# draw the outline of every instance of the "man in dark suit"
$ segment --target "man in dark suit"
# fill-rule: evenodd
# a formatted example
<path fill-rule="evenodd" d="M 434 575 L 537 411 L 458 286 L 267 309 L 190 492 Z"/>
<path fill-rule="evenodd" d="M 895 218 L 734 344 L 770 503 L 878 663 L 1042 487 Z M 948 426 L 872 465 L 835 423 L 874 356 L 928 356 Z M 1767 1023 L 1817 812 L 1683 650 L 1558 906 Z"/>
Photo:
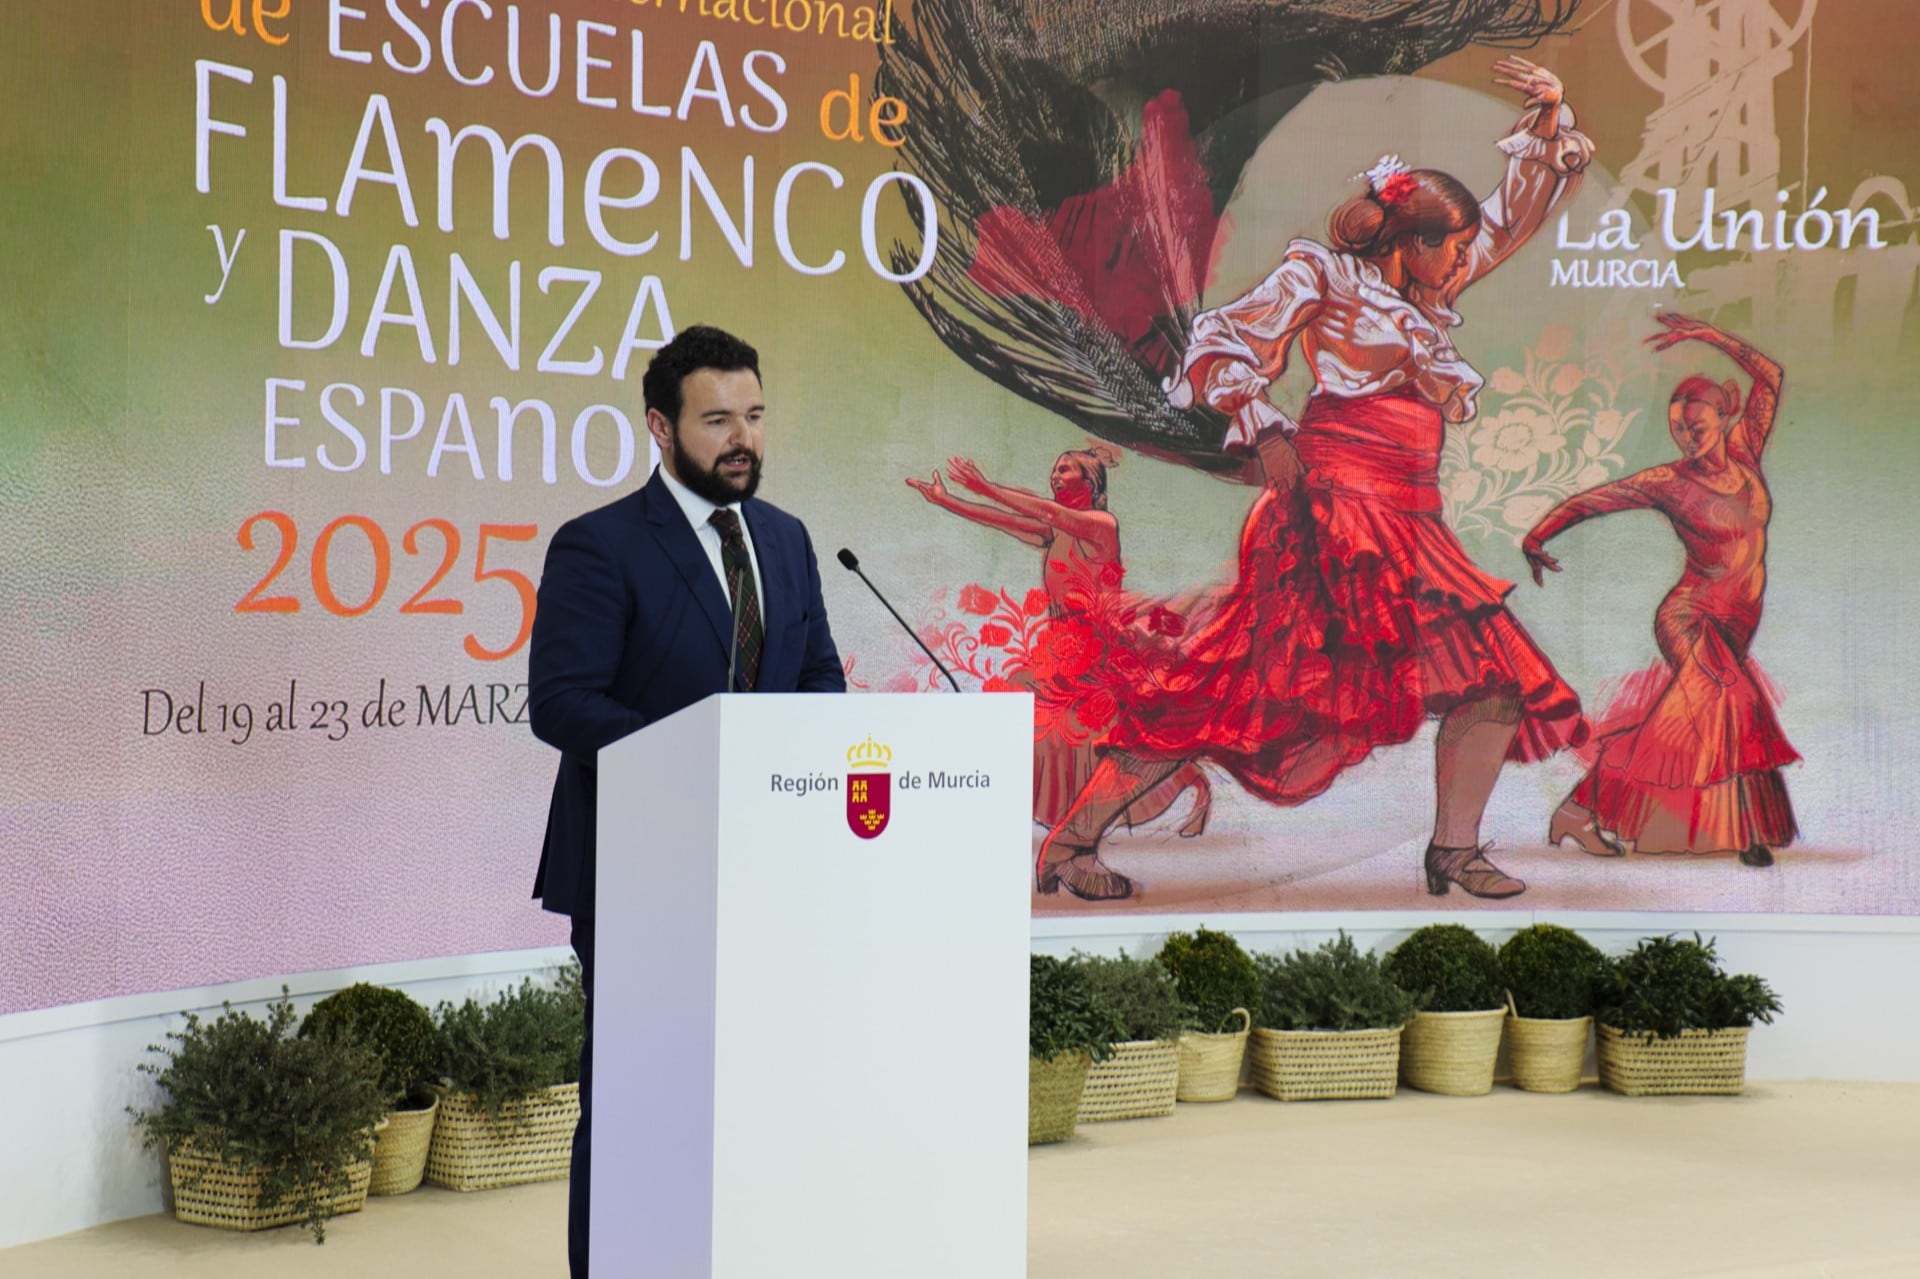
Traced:
<path fill-rule="evenodd" d="M 549 545 L 529 652 L 533 733 L 562 751 L 534 893 L 549 911 L 570 915 L 587 998 L 587 1037 L 581 1065 L 581 1118 L 574 1142 L 568 1230 L 569 1263 L 576 1279 L 587 1274 L 595 903 L 597 753 L 600 748 L 729 686 L 740 692 L 845 691 L 843 669 L 830 634 L 815 556 L 805 527 L 795 518 L 754 496 L 761 475 L 764 405 L 755 349 L 718 329 L 696 325 L 657 351 L 642 381 L 648 429 L 661 450 L 661 465 L 641 490 L 562 525 Z M 683 850 L 648 848 L 645 856 L 683 856 Z"/>

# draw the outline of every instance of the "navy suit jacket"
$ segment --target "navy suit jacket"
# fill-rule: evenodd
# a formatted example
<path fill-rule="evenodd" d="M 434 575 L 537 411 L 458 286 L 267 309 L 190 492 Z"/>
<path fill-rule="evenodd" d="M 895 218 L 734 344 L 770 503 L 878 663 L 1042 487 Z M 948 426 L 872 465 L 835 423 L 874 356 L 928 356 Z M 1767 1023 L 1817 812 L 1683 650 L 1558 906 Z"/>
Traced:
<path fill-rule="evenodd" d="M 534 734 L 561 751 L 534 893 L 549 911 L 593 919 L 598 749 L 727 687 L 732 614 L 725 589 L 679 504 L 657 472 L 641 490 L 562 525 L 548 546 L 529 653 L 530 713 Z M 803 523 L 768 503 L 753 498 L 740 506 L 760 570 L 765 639 L 755 692 L 845 691 L 844 672 L 829 630 L 816 559 Z"/>

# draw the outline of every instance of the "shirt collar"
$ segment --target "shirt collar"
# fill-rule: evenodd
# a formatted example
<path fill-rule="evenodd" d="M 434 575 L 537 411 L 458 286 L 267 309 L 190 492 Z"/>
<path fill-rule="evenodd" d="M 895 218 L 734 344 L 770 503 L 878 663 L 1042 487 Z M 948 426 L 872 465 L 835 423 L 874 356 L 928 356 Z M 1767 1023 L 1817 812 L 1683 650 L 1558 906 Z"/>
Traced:
<path fill-rule="evenodd" d="M 737 517 L 741 515 L 740 503 L 731 503 L 723 508 L 687 488 L 682 482 L 678 481 L 662 462 L 658 469 L 661 478 L 690 523 L 697 532 L 709 525 L 711 515 L 718 509 L 726 509 L 734 512 Z"/>

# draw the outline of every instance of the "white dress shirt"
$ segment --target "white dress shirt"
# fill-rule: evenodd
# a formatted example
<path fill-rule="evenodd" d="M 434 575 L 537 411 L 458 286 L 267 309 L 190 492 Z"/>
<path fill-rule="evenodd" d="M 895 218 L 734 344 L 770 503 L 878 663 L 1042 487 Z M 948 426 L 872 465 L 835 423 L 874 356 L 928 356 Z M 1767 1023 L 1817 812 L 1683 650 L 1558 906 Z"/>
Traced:
<path fill-rule="evenodd" d="M 719 530 L 709 522 L 714 511 L 721 508 L 685 487 L 663 464 L 659 468 L 661 477 L 688 520 L 703 548 L 726 597 L 731 605 L 732 597 L 728 587 L 722 552 L 722 540 Z M 751 533 L 738 503 L 733 503 L 724 508 L 733 512 L 739 519 L 751 566 L 763 624 L 766 616 L 766 596 Z"/>

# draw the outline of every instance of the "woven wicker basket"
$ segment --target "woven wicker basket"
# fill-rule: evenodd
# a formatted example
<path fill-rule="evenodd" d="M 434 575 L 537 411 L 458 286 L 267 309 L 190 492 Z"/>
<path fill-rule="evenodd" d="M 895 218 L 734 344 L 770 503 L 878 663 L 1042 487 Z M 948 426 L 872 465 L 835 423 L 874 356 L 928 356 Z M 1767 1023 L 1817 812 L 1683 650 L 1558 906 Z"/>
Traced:
<path fill-rule="evenodd" d="M 1067 1053 L 1048 1061 L 1029 1056 L 1029 1145 L 1065 1141 L 1074 1134 L 1081 1097 L 1086 1082 L 1090 1061 L 1088 1053 Z"/>
<path fill-rule="evenodd" d="M 439 1109 L 438 1098 L 426 1110 L 392 1111 L 378 1132 L 368 1193 L 375 1196 L 395 1195 L 410 1192 L 419 1186 L 425 1173 L 431 1136 Z"/>
<path fill-rule="evenodd" d="M 1628 1035 L 1604 1024 L 1597 1027 L 1596 1054 L 1601 1082 L 1613 1091 L 1629 1096 L 1701 1094 L 1736 1095 L 1743 1091 L 1748 1028 L 1740 1027 L 1710 1031 L 1688 1030 L 1673 1038 L 1649 1038 Z"/>
<path fill-rule="evenodd" d="M 1321 1031 L 1278 1031 L 1257 1027 L 1252 1033 L 1250 1050 L 1253 1082 L 1263 1093 L 1283 1101 L 1388 1098 L 1395 1093 L 1402 1030 L 1398 1028 L 1343 1032 Z"/>
<path fill-rule="evenodd" d="M 1510 1014 L 1507 1029 L 1509 1060 L 1513 1083 L 1523 1090 L 1547 1093 L 1570 1093 L 1579 1087 L 1592 1018 L 1588 1017 L 1567 1020 L 1526 1018 Z"/>
<path fill-rule="evenodd" d="M 1402 1038 L 1399 1071 L 1401 1081 L 1418 1090 L 1451 1096 L 1479 1096 L 1489 1093 L 1508 1010 L 1503 1007 L 1484 1011 L 1452 1012 L 1419 1012 L 1406 1027 Z"/>
<path fill-rule="evenodd" d="M 1244 1020 L 1239 1032 L 1221 1033 L 1188 1033 L 1179 1039 L 1179 1070 L 1176 1096 L 1179 1102 L 1216 1102 L 1230 1100 L 1237 1095 L 1252 1020 L 1246 1009 L 1236 1008 L 1232 1014 Z"/>
<path fill-rule="evenodd" d="M 1124 1042 L 1116 1045 L 1108 1060 L 1091 1065 L 1077 1111 L 1078 1122 L 1086 1123 L 1171 1115 L 1175 1106 L 1180 1064 L 1180 1050 L 1176 1040 Z"/>
<path fill-rule="evenodd" d="M 580 1115 L 578 1083 L 553 1086 L 527 1100 L 509 1105 L 497 1121 L 488 1117 L 471 1094 L 452 1093 L 441 1100 L 429 1147 L 426 1177 L 436 1185 L 463 1192 L 562 1178 L 569 1175 L 573 1137 Z"/>
<path fill-rule="evenodd" d="M 304 1214 L 289 1204 L 260 1205 L 260 1175 L 256 1172 L 241 1172 L 236 1164 L 200 1158 L 188 1145 L 170 1155 L 168 1163 L 177 1220 L 235 1231 L 256 1231 L 304 1221 Z M 365 1206 L 372 1166 L 370 1161 L 360 1161 L 349 1168 L 349 1191 L 330 1200 L 331 1217 L 360 1211 Z"/>

